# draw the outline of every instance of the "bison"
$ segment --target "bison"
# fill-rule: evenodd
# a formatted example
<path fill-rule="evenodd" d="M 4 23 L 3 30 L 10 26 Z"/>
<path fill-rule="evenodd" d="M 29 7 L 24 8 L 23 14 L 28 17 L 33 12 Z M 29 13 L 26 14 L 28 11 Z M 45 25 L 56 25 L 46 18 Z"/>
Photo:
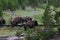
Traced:
<path fill-rule="evenodd" d="M 25 30 L 27 30 L 27 27 L 32 28 L 33 28 L 38 25 L 38 22 L 35 20 L 31 20 L 33 21 L 28 21 L 24 23 L 23 22 Z"/>
<path fill-rule="evenodd" d="M 23 21 L 22 17 L 15 17 L 11 22 L 12 25 L 14 26 L 18 24 L 23 22 Z"/>
<path fill-rule="evenodd" d="M 5 22 L 5 18 L 4 20 L 1 16 L 0 19 L 0 25 L 1 25 L 5 24 L 6 20 Z"/>

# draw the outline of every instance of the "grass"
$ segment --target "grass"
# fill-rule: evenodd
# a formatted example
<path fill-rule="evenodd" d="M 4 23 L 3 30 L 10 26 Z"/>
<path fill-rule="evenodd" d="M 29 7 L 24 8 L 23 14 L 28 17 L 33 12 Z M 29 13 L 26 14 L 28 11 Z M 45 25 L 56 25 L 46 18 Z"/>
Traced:
<path fill-rule="evenodd" d="M 16 34 L 16 32 L 18 32 L 22 33 L 24 30 L 25 29 L 21 27 L 20 29 L 17 27 L 11 28 L 13 27 L 2 27 L 4 28 L 0 28 L 0 36 L 15 36 Z"/>
<path fill-rule="evenodd" d="M 4 12 L 3 16 L 6 21 L 6 24 L 9 24 L 10 19 L 11 21 L 11 16 L 9 14 L 5 14 Z"/>
<path fill-rule="evenodd" d="M 21 10 L 17 10 L 15 13 L 15 15 L 20 16 L 30 16 L 30 17 L 34 15 L 40 14 L 40 16 L 43 15 L 44 9 L 38 9 L 37 7 L 36 12 L 35 12 L 32 10 L 27 11 Z M 34 14 L 35 13 L 37 14 Z"/>
<path fill-rule="evenodd" d="M 13 30 L 9 30 L 11 29 L 6 27 L 5 28 L 1 28 L 0 31 L 0 36 L 14 36 L 16 32 L 15 30 L 17 29 Z"/>

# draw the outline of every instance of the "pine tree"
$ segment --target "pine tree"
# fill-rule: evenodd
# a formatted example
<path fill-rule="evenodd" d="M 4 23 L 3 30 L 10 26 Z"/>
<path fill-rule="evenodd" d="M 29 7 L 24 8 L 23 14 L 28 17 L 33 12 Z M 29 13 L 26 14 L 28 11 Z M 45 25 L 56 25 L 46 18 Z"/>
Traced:
<path fill-rule="evenodd" d="M 43 18 L 43 24 L 45 25 L 46 29 L 45 30 L 49 32 L 52 30 L 50 29 L 54 26 L 49 26 L 55 24 L 53 20 L 51 19 L 52 17 L 51 12 L 50 5 L 48 4 L 45 10 L 44 15 L 42 18 Z"/>

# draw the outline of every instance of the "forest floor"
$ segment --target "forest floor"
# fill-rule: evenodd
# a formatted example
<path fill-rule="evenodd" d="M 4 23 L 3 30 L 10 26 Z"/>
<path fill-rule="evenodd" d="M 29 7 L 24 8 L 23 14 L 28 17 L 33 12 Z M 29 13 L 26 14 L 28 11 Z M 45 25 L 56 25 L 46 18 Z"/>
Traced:
<path fill-rule="evenodd" d="M 50 40 L 60 40 L 60 36 L 58 36 L 53 39 Z"/>
<path fill-rule="evenodd" d="M 60 34 L 56 33 L 58 34 L 54 35 L 55 36 L 51 39 L 49 40 L 60 40 Z"/>

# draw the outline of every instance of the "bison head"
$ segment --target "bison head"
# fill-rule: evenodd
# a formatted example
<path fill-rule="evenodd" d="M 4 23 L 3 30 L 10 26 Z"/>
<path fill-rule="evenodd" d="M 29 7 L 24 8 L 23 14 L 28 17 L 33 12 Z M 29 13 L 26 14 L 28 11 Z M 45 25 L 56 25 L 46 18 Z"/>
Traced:
<path fill-rule="evenodd" d="M 27 16 L 23 18 L 24 23 L 25 22 L 30 21 L 33 19 Z"/>

